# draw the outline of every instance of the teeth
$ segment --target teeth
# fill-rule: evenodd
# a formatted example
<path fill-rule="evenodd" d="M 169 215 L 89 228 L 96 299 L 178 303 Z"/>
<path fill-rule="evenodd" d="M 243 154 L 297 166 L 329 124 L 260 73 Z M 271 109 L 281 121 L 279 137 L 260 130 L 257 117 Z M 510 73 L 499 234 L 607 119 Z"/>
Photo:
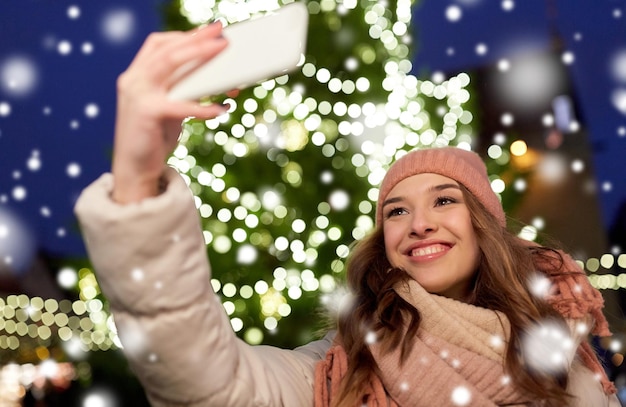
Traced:
<path fill-rule="evenodd" d="M 445 250 L 445 248 L 441 245 L 433 245 L 435 246 L 431 246 L 415 249 L 411 252 L 412 257 L 413 256 L 421 256 L 428 255 L 441 252 Z"/>

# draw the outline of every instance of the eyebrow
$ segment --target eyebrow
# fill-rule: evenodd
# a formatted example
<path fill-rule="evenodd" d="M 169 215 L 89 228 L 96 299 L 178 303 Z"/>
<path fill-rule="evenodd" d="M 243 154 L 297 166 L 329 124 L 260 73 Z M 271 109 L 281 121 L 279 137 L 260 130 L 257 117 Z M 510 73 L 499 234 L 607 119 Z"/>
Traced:
<path fill-rule="evenodd" d="M 447 183 L 445 184 L 441 184 L 432 186 L 428 188 L 427 192 L 437 192 L 452 188 L 455 189 L 460 190 L 460 186 L 457 184 Z M 385 207 L 386 205 L 396 203 L 401 201 L 405 198 L 401 196 L 399 197 L 394 197 L 387 199 L 383 202 L 382 207 Z"/>

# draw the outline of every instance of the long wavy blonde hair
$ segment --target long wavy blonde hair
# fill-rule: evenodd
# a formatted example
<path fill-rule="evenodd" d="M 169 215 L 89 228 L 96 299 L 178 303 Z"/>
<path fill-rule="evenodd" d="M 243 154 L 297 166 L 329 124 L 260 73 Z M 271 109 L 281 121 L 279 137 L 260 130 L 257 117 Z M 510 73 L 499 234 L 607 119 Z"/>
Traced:
<path fill-rule="evenodd" d="M 539 403 L 549 406 L 566 405 L 568 397 L 566 392 L 567 376 L 540 376 L 524 368 L 520 339 L 522 335 L 531 325 L 547 318 L 565 323 L 562 317 L 546 303 L 532 295 L 526 283 L 536 270 L 534 260 L 539 256 L 554 256 L 555 250 L 544 247 L 531 246 L 509 231 L 498 222 L 466 188 L 461 186 L 481 252 L 481 260 L 473 281 L 473 289 L 468 302 L 474 305 L 503 312 L 509 319 L 511 327 L 510 338 L 505 358 L 505 367 L 513 382 L 519 389 L 533 395 Z M 342 311 L 337 320 L 338 338 L 347 353 L 348 361 L 348 371 L 342 381 L 339 396 L 333 401 L 332 406 L 360 406 L 363 401 L 363 391 L 370 375 L 380 373 L 365 341 L 366 331 L 372 330 L 376 331 L 384 352 L 400 347 L 402 359 L 407 355 L 414 341 L 420 322 L 419 311 L 399 297 L 393 288 L 396 283 L 407 278 L 407 274 L 400 269 L 392 268 L 386 257 L 382 225 L 378 225 L 372 234 L 355 244 L 348 262 L 347 273 L 347 283 L 353 297 L 349 310 Z M 404 335 L 405 330 L 399 328 L 406 325 L 408 329 Z"/>

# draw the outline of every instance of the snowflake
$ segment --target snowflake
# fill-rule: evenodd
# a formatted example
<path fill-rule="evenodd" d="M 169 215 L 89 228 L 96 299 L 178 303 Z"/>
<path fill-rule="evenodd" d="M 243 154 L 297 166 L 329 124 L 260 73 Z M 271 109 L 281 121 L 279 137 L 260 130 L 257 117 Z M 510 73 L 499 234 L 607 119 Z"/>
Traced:
<path fill-rule="evenodd" d="M 368 331 L 365 336 L 365 342 L 370 345 L 374 344 L 377 340 L 377 336 L 375 332 L 369 331 Z"/>
<path fill-rule="evenodd" d="M 618 339 L 613 339 L 610 343 L 610 350 L 615 353 L 619 352 L 621 351 L 622 345 L 621 341 L 617 340 Z"/>
<path fill-rule="evenodd" d="M 580 322 L 576 324 L 576 332 L 582 336 L 582 335 L 586 335 L 589 331 L 589 327 L 586 323 L 582 322 Z"/>
<path fill-rule="evenodd" d="M 456 406 L 464 406 L 469 404 L 471 400 L 471 392 L 466 387 L 462 386 L 457 386 L 459 387 L 454 388 L 451 395 L 451 399 L 452 403 Z"/>
<path fill-rule="evenodd" d="M 144 271 L 138 268 L 134 268 L 136 269 L 131 270 L 131 278 L 135 281 L 140 281 L 144 279 Z"/>
<path fill-rule="evenodd" d="M 523 335 L 521 344 L 525 362 L 529 368 L 540 373 L 553 374 L 561 372 L 567 369 L 573 357 L 576 350 L 572 339 L 567 329 L 551 321 L 547 321 L 533 326 Z"/>
<path fill-rule="evenodd" d="M 104 38 L 113 43 L 124 43 L 131 39 L 136 29 L 136 19 L 134 14 L 131 10 L 121 8 L 108 11 L 103 17 L 101 23 L 101 28 Z"/>
<path fill-rule="evenodd" d="M 137 356 L 145 353 L 148 347 L 148 339 L 146 335 L 139 324 L 135 322 L 125 322 L 123 329 L 119 329 L 118 335 L 121 347 L 126 354 Z"/>
<path fill-rule="evenodd" d="M 515 6 L 515 2 L 512 0 L 503 0 L 501 4 L 503 10 L 505 11 L 509 11 L 513 10 Z"/>
<path fill-rule="evenodd" d="M 332 313 L 342 314 L 351 310 L 354 299 L 353 295 L 349 292 L 347 288 L 342 286 L 339 286 L 332 291 L 321 296 L 320 301 L 326 310 Z"/>
<path fill-rule="evenodd" d="M 74 178 L 78 177 L 81 173 L 81 166 L 77 163 L 69 163 L 66 168 L 66 172 L 69 177 Z"/>
<path fill-rule="evenodd" d="M 489 340 L 489 344 L 490 344 L 492 348 L 496 349 L 500 349 L 504 344 L 504 340 L 499 336 L 497 335 L 493 335 Z"/>
<path fill-rule="evenodd" d="M 445 13 L 447 20 L 451 22 L 455 22 L 459 21 L 462 17 L 462 9 L 456 5 L 452 5 L 447 8 Z"/>
<path fill-rule="evenodd" d="M 528 285 L 531 293 L 538 298 L 545 299 L 549 293 L 551 287 L 551 283 L 549 279 L 542 275 L 537 273 L 530 278 L 528 282 Z"/>

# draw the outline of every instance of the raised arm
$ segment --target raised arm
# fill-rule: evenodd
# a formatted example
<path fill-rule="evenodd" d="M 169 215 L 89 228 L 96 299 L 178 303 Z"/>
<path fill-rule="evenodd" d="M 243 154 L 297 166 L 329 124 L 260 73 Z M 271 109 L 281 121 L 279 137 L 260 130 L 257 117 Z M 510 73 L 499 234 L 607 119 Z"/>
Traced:
<path fill-rule="evenodd" d="M 176 145 L 181 121 L 187 117 L 210 118 L 224 112 L 223 106 L 201 106 L 193 102 L 169 101 L 166 92 L 175 80 L 177 68 L 190 61 L 200 62 L 211 58 L 227 45 L 219 36 L 222 26 L 212 25 L 192 33 L 163 33 L 150 36 L 118 83 L 118 107 L 112 173 L 104 175 L 83 191 L 75 207 L 87 247 L 103 293 L 109 300 L 126 357 L 145 388 L 150 401 L 156 406 L 313 406 L 313 366 L 323 357 L 330 344 L 329 338 L 292 351 L 268 347 L 253 347 L 236 338 L 221 304 L 210 284 L 210 269 L 198 216 L 190 190 L 176 171 L 165 165 L 166 158 Z"/>
<path fill-rule="evenodd" d="M 226 111 L 226 107 L 215 104 L 204 106 L 192 101 L 175 101 L 167 98 L 168 91 L 178 78 L 179 69 L 190 62 L 201 63 L 211 59 L 227 46 L 226 40 L 221 37 L 222 26 L 218 22 L 200 29 L 189 32 L 176 32 L 154 33 L 149 36 L 126 71 L 118 77 L 117 90 L 118 96 L 112 171 L 114 178 L 113 199 L 121 203 L 136 202 L 146 197 L 158 195 L 159 178 L 162 174 L 167 156 L 172 152 L 177 143 L 182 120 L 191 116 L 202 119 L 212 118 Z"/>

